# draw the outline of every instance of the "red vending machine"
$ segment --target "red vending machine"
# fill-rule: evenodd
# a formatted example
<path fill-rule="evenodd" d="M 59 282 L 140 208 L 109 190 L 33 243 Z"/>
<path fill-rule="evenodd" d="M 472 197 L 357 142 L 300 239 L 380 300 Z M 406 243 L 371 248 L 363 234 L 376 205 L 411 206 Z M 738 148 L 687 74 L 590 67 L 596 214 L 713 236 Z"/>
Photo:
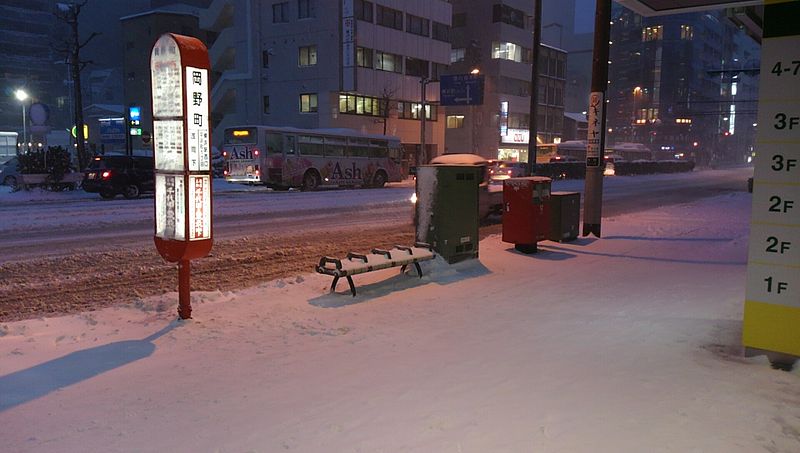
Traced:
<path fill-rule="evenodd" d="M 550 229 L 550 203 L 551 179 L 546 177 L 534 177 L 511 178 L 504 181 L 503 194 L 503 203 L 504 207 L 502 229 L 502 241 L 515 244 L 515 249 L 524 253 L 535 253 L 537 249 L 537 242 L 547 239 Z"/>

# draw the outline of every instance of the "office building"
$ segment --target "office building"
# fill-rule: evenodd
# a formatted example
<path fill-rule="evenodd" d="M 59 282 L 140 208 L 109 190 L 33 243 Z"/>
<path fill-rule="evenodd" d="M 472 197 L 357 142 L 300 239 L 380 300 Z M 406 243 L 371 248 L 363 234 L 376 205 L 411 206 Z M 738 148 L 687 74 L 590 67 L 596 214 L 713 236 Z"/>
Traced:
<path fill-rule="evenodd" d="M 453 21 L 451 34 L 452 48 L 448 74 L 464 74 L 477 73 L 484 76 L 483 105 L 447 107 L 446 149 L 450 152 L 466 152 L 479 154 L 487 158 L 527 161 L 527 148 L 529 139 L 532 47 L 532 23 L 533 3 L 527 1 L 453 0 Z M 560 141 L 563 126 L 567 52 L 542 43 L 539 54 L 539 69 L 537 125 L 538 142 L 551 143 Z"/>

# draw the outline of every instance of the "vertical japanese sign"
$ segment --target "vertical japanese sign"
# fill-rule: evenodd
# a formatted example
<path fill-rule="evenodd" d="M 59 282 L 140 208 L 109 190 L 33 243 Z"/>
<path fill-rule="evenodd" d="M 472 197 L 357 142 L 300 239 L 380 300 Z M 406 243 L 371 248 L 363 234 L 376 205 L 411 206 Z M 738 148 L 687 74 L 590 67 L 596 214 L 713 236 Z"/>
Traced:
<path fill-rule="evenodd" d="M 600 163 L 603 159 L 603 150 L 601 149 L 601 140 L 602 128 L 604 123 L 603 116 L 603 112 L 604 92 L 592 92 L 590 96 L 588 116 L 588 137 L 586 151 L 586 167 L 599 167 Z"/>
<path fill-rule="evenodd" d="M 342 24 L 341 35 L 342 39 L 341 43 L 342 47 L 342 90 L 349 91 L 356 90 L 356 19 L 354 16 L 354 11 L 353 0 L 341 0 L 342 16 Z"/>
<path fill-rule="evenodd" d="M 155 177 L 155 213 L 154 240 L 157 250 L 167 261 L 179 263 L 179 314 L 182 319 L 191 318 L 191 306 L 189 302 L 190 274 L 190 260 L 206 256 L 212 248 L 212 184 L 210 158 L 209 62 L 207 48 L 196 38 L 167 33 L 158 38 L 151 52 L 151 67 Z"/>
<path fill-rule="evenodd" d="M 766 351 L 800 358 L 800 217 L 800 30 L 789 17 L 800 17 L 800 1 L 784 1 L 766 0 L 765 5 L 764 33 L 762 43 L 757 141 L 754 181 L 746 296 L 744 309 L 743 342 L 749 355 Z"/>

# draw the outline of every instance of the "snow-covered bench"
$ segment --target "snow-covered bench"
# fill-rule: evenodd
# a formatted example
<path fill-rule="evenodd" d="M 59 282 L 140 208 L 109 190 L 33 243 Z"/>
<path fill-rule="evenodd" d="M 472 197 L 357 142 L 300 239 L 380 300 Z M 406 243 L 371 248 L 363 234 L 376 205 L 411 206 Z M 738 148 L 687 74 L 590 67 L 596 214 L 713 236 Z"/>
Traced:
<path fill-rule="evenodd" d="M 352 279 L 353 275 L 394 267 L 400 266 L 403 273 L 409 264 L 414 265 L 420 278 L 422 277 L 422 271 L 419 262 L 433 259 L 435 255 L 430 245 L 425 243 L 416 243 L 413 247 L 395 246 L 392 250 L 372 249 L 371 254 L 361 254 L 350 252 L 345 259 L 339 259 L 326 256 L 321 258 L 319 263 L 315 268 L 318 273 L 334 276 L 330 291 L 334 292 L 339 279 L 344 276 L 347 280 L 354 298 L 357 293 Z"/>

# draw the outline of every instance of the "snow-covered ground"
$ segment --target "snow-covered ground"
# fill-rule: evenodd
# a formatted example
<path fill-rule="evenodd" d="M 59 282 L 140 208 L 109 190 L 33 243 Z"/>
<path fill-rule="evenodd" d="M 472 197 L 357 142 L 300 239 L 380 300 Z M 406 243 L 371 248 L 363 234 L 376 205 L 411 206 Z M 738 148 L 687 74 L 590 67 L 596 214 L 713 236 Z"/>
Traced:
<path fill-rule="evenodd" d="M 800 452 L 800 374 L 773 370 L 764 358 L 743 358 L 740 339 L 751 197 L 743 192 L 603 220 L 603 239 L 581 239 L 570 244 L 542 243 L 538 255 L 521 255 L 494 235 L 480 243 L 480 260 L 449 266 L 439 259 L 424 266 L 425 278 L 399 275 L 396 269 L 355 276 L 360 295 L 352 299 L 342 281 L 339 294 L 327 294 L 330 277 L 308 273 L 233 292 L 193 293 L 194 320 L 175 322 L 175 293 L 79 315 L 0 324 L 0 450 L 14 452 L 548 452 Z"/>

